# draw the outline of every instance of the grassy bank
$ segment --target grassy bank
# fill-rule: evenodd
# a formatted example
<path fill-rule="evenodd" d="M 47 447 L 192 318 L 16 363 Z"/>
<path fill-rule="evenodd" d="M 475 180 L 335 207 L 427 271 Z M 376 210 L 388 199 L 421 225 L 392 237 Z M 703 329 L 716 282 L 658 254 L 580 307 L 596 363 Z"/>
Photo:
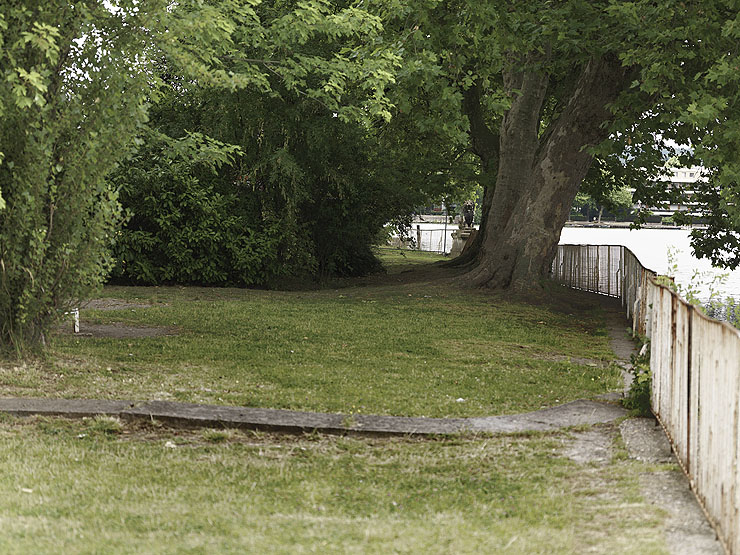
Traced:
<path fill-rule="evenodd" d="M 651 468 L 626 458 L 615 424 L 598 428 L 597 456 L 589 460 L 579 430 L 512 436 L 467 435 L 421 439 L 340 437 L 319 435 L 284 436 L 231 430 L 173 431 L 156 423 L 125 423 L 109 418 L 78 420 L 0 417 L 0 552 L 19 553 L 499 553 L 664 553 L 662 513 L 639 496 L 639 474 Z M 51 354 L 45 361 L 0 364 L 0 395 L 162 399 L 355 413 L 473 416 L 525 411 L 602 393 L 620 386 L 619 373 L 611 364 L 602 311 L 594 297 L 554 288 L 527 299 L 457 288 L 447 272 L 429 266 L 430 255 L 387 251 L 388 275 L 344 282 L 323 290 L 283 292 L 227 289 L 110 287 L 82 315 L 84 336 L 57 333 Z"/>
<path fill-rule="evenodd" d="M 180 432 L 157 428 L 124 426 L 106 419 L 80 421 L 21 419 L 0 419 L 0 519 L 3 524 L 0 551 L 46 553 L 286 553 L 309 552 L 340 553 L 571 553 L 661 553 L 661 513 L 638 497 L 637 475 L 644 465 L 627 460 L 618 452 L 608 465 L 577 464 L 563 455 L 570 440 L 567 434 L 508 437 L 464 437 L 429 440 L 395 439 L 365 439 L 319 436 L 276 436 L 232 431 Z"/>
<path fill-rule="evenodd" d="M 107 287 L 95 308 L 82 310 L 83 330 L 94 335 L 61 333 L 55 337 L 53 355 L 47 362 L 25 365 L 3 364 L 0 370 L 0 395 L 154 399 L 334 412 L 437 416 L 476 416 L 523 412 L 582 398 L 590 398 L 620 386 L 619 370 L 607 363 L 611 358 L 601 309 L 593 297 L 554 287 L 539 298 L 519 299 L 486 291 L 462 289 L 437 276 L 406 272 L 409 263 L 428 262 L 432 257 L 415 252 L 403 257 L 387 252 L 388 275 L 343 283 L 341 288 L 290 292 L 170 287 Z M 140 329 L 168 334 L 151 337 L 135 337 Z"/>

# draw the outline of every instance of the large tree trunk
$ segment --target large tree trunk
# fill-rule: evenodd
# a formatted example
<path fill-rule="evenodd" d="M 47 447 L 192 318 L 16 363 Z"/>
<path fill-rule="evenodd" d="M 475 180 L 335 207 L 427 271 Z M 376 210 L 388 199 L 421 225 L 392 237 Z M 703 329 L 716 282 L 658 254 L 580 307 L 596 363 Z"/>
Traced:
<path fill-rule="evenodd" d="M 485 228 L 480 231 L 481 241 L 473 269 L 462 278 L 473 284 L 501 288 L 529 289 L 536 286 L 549 275 L 560 234 L 579 186 L 592 162 L 592 156 L 586 149 L 607 139 L 606 123 L 611 115 L 608 108 L 624 85 L 626 72 L 617 59 L 592 59 L 584 68 L 574 91 L 560 116 L 544 134 L 540 135 L 540 113 L 546 94 L 548 81 L 546 75 L 533 71 L 505 74 L 505 85 L 513 97 L 512 106 L 504 116 L 500 131 L 498 174 Z"/>

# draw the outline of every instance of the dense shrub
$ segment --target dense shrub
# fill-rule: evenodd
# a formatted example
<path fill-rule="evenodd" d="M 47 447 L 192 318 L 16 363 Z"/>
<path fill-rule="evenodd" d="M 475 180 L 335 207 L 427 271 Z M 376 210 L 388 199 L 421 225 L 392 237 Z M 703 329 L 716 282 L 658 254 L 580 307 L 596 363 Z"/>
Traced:
<path fill-rule="evenodd" d="M 421 196 L 387 177 L 388 160 L 373 161 L 373 141 L 361 126 L 341 121 L 317 103 L 272 98 L 241 92 L 230 94 L 201 91 L 172 98 L 154 111 L 151 123 L 162 132 L 145 137 L 142 149 L 111 176 L 129 217 L 114 246 L 115 265 L 112 276 L 115 280 L 144 284 L 176 283 L 248 286 L 272 286 L 287 277 L 316 279 L 364 274 L 380 267 L 370 247 L 384 224 L 399 213 L 409 212 Z"/>
<path fill-rule="evenodd" d="M 115 263 L 111 276 L 113 280 L 142 284 L 176 283 L 218 285 L 246 285 L 265 284 L 290 273 L 290 267 L 312 267 L 304 245 L 297 241 L 289 223 L 276 218 L 265 218 L 243 183 L 233 182 L 225 184 L 217 169 L 229 160 L 235 150 L 215 141 L 198 138 L 173 153 L 172 145 L 166 138 L 150 136 L 146 146 L 110 177 L 120 191 L 120 199 L 128 214 L 127 223 L 117 235 L 113 251 Z"/>

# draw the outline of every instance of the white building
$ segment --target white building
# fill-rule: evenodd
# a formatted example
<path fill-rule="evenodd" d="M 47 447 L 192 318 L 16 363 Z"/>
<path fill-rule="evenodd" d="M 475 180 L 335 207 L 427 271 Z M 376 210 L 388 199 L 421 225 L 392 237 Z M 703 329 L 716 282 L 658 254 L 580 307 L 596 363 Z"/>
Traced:
<path fill-rule="evenodd" d="M 660 181 L 665 183 L 667 187 L 682 190 L 683 195 L 687 198 L 686 203 L 664 204 L 658 207 L 651 207 L 651 212 L 657 216 L 671 216 L 678 211 L 690 211 L 694 215 L 701 215 L 696 210 L 698 204 L 690 200 L 694 192 L 695 184 L 699 181 L 706 182 L 707 178 L 702 175 L 702 169 L 699 165 L 688 168 L 674 168 L 670 169 L 670 175 L 660 178 Z"/>

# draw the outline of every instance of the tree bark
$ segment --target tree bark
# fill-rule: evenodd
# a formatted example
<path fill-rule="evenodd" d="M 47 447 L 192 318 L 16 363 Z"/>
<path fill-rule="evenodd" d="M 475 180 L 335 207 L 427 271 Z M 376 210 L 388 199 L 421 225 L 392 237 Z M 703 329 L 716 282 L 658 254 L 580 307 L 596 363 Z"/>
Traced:
<path fill-rule="evenodd" d="M 597 58 L 589 61 L 584 67 L 574 90 L 562 113 L 546 132 L 540 135 L 540 114 L 547 90 L 548 79 L 545 74 L 534 71 L 504 74 L 504 83 L 513 98 L 511 107 L 503 117 L 499 137 L 499 158 L 495 189 L 488 212 L 486 226 L 480 231 L 481 243 L 476 255 L 473 268 L 462 277 L 471 284 L 499 288 L 529 289 L 537 286 L 549 275 L 560 234 L 579 186 L 592 162 L 592 156 L 587 149 L 600 143 L 608 137 L 607 123 L 611 116 L 608 106 L 617 96 L 626 83 L 626 70 L 616 58 Z"/>

